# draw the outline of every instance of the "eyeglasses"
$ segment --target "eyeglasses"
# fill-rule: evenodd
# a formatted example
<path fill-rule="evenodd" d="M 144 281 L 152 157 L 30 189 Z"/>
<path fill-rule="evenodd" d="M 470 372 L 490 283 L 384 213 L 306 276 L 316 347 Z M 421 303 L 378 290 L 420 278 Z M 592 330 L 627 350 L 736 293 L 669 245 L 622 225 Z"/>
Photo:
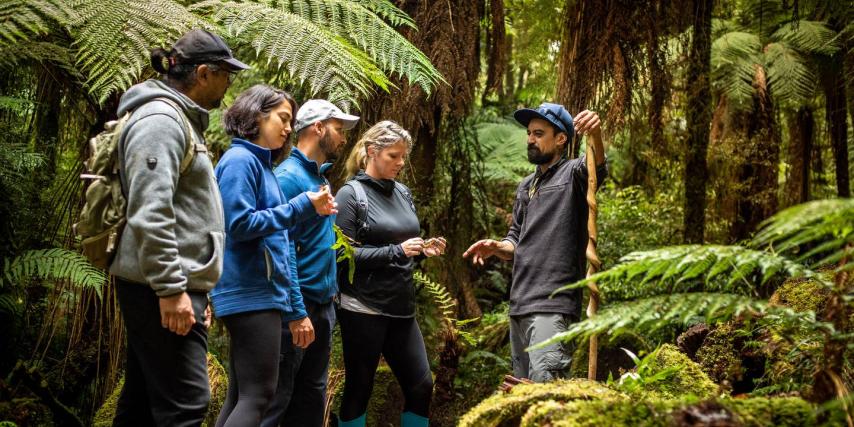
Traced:
<path fill-rule="evenodd" d="M 216 72 L 223 71 L 227 73 L 227 78 L 228 84 L 231 84 L 239 71 L 240 70 L 235 70 L 227 68 L 217 64 L 206 64 L 211 71 Z"/>

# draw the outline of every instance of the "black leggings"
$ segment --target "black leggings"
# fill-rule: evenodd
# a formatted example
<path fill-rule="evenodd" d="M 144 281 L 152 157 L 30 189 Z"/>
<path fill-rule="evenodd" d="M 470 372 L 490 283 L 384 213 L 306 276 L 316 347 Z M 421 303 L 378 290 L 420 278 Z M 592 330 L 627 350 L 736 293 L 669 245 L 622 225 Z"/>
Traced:
<path fill-rule="evenodd" d="M 405 398 L 404 410 L 427 418 L 432 397 L 433 381 L 422 335 L 415 318 L 394 318 L 386 316 L 358 313 L 341 309 L 338 313 L 342 339 L 345 370 L 345 385 L 340 411 L 340 418 L 344 421 L 353 420 L 366 412 L 380 355 L 384 357 L 401 387 Z"/>
<path fill-rule="evenodd" d="M 265 310 L 237 314 L 221 317 L 230 335 L 229 385 L 225 402 L 216 423 L 216 427 L 249 426 L 258 426 L 276 390 L 277 385 L 282 321 L 281 311 L 276 310 Z"/>

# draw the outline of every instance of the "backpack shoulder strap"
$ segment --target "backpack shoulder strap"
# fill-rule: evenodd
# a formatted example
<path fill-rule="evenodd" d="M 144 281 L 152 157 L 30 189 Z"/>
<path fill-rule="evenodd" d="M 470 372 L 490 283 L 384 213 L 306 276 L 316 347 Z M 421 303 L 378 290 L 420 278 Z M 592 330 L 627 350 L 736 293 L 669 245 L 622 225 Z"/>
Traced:
<path fill-rule="evenodd" d="M 357 217 L 358 229 L 356 233 L 356 239 L 361 241 L 366 233 L 369 231 L 370 227 L 367 221 L 368 219 L 368 200 L 363 185 L 359 181 L 354 179 L 347 182 L 344 184 L 353 188 L 357 200 L 358 206 Z"/>
<path fill-rule="evenodd" d="M 395 190 L 401 193 L 408 202 L 413 212 L 417 212 L 415 207 L 413 198 L 411 193 L 405 185 L 395 180 Z"/>
<path fill-rule="evenodd" d="M 207 152 L 207 147 L 203 144 L 198 142 L 195 132 L 190 124 L 189 120 L 183 110 L 174 100 L 164 97 L 154 98 L 171 106 L 178 114 L 184 128 L 184 132 L 187 139 L 187 143 L 185 146 L 185 153 L 180 164 L 179 172 L 182 176 L 191 164 L 197 152 Z"/>

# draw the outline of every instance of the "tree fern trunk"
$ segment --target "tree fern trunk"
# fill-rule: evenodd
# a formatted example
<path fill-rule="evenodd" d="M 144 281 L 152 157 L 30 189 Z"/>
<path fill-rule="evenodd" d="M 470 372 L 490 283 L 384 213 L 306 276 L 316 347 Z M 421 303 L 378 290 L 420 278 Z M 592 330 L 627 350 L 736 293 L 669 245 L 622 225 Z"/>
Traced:
<path fill-rule="evenodd" d="M 845 88 L 843 55 L 841 53 L 834 55 L 822 68 L 822 86 L 824 91 L 826 103 L 826 118 L 828 125 L 835 166 L 837 194 L 840 197 L 850 197 L 849 167 L 847 133 L 847 106 Z"/>
<path fill-rule="evenodd" d="M 711 13 L 714 5 L 712 0 L 695 0 L 692 39 L 687 75 L 688 89 L 687 124 L 689 132 L 687 146 L 685 170 L 684 239 L 685 243 L 700 243 L 704 241 L 706 197 L 706 188 L 708 181 L 708 168 L 706 160 L 710 135 L 710 124 L 712 117 L 712 103 L 709 83 L 711 47 Z"/>
<path fill-rule="evenodd" d="M 787 206 L 791 206 L 808 201 L 810 196 L 810 167 L 813 145 L 815 122 L 812 109 L 808 106 L 802 106 L 790 119 L 788 157 L 789 172 L 788 170 L 784 199 Z"/>

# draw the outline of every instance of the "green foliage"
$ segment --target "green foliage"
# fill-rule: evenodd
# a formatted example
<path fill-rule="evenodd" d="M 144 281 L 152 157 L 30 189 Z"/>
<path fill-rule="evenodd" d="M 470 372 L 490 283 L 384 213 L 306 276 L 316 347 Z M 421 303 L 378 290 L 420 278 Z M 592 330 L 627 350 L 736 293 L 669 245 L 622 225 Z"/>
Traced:
<path fill-rule="evenodd" d="M 640 358 L 628 349 L 621 348 L 632 360 L 636 365 L 631 372 L 624 373 L 616 382 L 609 374 L 608 385 L 614 388 L 629 394 L 636 394 L 645 389 L 656 386 L 660 383 L 666 381 L 670 381 L 682 369 L 678 366 L 665 366 L 661 369 L 654 363 L 663 347 L 660 347 L 642 358 Z"/>
<path fill-rule="evenodd" d="M 669 293 L 698 291 L 732 293 L 750 296 L 756 294 L 756 290 L 780 272 L 792 277 L 805 276 L 819 278 L 818 274 L 801 265 L 775 254 L 734 246 L 704 245 L 682 245 L 649 251 L 635 252 L 623 257 L 619 265 L 561 289 L 581 288 L 592 282 L 596 282 L 605 302 L 613 302 Z"/>
<path fill-rule="evenodd" d="M 522 179 L 533 171 L 533 166 L 527 161 L 526 130 L 513 120 L 508 119 L 497 122 L 485 121 L 476 124 L 477 140 L 481 145 L 484 156 L 482 160 L 484 178 L 498 185 L 505 184 L 514 188 Z"/>
<path fill-rule="evenodd" d="M 472 346 L 477 343 L 471 332 L 462 329 L 473 322 L 479 320 L 476 318 L 472 319 L 458 320 L 455 316 L 456 302 L 444 286 L 428 278 L 423 272 L 415 271 L 413 274 L 413 278 L 416 283 L 422 285 L 428 292 L 439 310 L 439 312 L 450 333 L 463 339 L 464 342 Z"/>
<path fill-rule="evenodd" d="M 75 14 L 68 1 L 64 0 L 6 0 L 0 4 L 0 50 L 4 51 L 17 43 L 46 35 L 53 31 L 56 25 L 66 25 Z"/>
<path fill-rule="evenodd" d="M 728 26 L 718 25 L 718 30 L 725 28 L 731 30 L 719 36 L 712 44 L 712 66 L 714 86 L 723 93 L 736 109 L 751 108 L 753 95 L 756 91 L 754 84 L 758 72 L 764 72 L 773 95 L 780 100 L 802 103 L 810 99 L 816 90 L 817 74 L 811 55 L 831 55 L 839 49 L 837 33 L 829 28 L 825 22 L 803 20 L 790 22 L 785 14 L 774 13 L 774 18 L 765 24 L 763 28 L 777 28 L 768 36 L 762 33 L 762 24 L 755 32 L 752 21 L 743 26 L 732 25 Z"/>
<path fill-rule="evenodd" d="M 224 26 L 228 34 L 253 47 L 259 56 L 265 56 L 268 64 L 275 60 L 279 68 L 284 67 L 294 80 L 310 85 L 313 95 L 324 91 L 332 102 L 356 104 L 371 95 L 375 85 L 386 91 L 392 85 L 385 72 L 395 73 L 418 85 L 428 94 L 443 78 L 421 52 L 382 20 L 375 10 L 399 23 L 411 25 L 411 21 L 404 18 L 405 14 L 389 3 L 376 1 L 363 3 L 345 0 L 266 2 L 241 2 L 210 0 L 193 5 L 190 9 Z"/>
<path fill-rule="evenodd" d="M 127 89 L 141 76 L 149 61 L 149 50 L 173 41 L 194 27 L 211 27 L 179 3 L 172 0 L 93 0 L 76 3 L 77 15 L 71 24 L 76 49 L 77 65 L 86 75 L 85 86 L 101 102 L 114 93 Z"/>
<path fill-rule="evenodd" d="M 351 239 L 343 233 L 343 231 L 336 225 L 332 225 L 336 236 L 336 241 L 331 247 L 332 250 L 340 251 L 336 261 L 341 262 L 347 259 L 348 265 L 348 279 L 351 284 L 354 282 L 355 268 L 355 251 L 351 244 Z"/>
<path fill-rule="evenodd" d="M 850 248 L 854 243 L 854 199 L 834 199 L 832 200 L 818 200 L 791 207 L 778 213 L 764 223 L 762 228 L 753 239 L 751 245 L 758 248 L 769 248 L 777 252 L 791 256 L 798 262 L 807 262 L 813 266 L 818 266 L 838 263 L 848 253 L 847 263 L 841 269 L 851 270 L 854 266 Z M 809 250 L 802 250 L 811 246 Z"/>
<path fill-rule="evenodd" d="M 29 251 L 11 260 L 5 260 L 3 275 L 0 279 L 0 284 L 4 287 L 16 287 L 27 281 L 38 279 L 50 281 L 67 280 L 76 286 L 94 289 L 100 297 L 107 278 L 104 272 L 94 267 L 79 253 L 59 248 L 52 249 L 36 250 Z"/>

